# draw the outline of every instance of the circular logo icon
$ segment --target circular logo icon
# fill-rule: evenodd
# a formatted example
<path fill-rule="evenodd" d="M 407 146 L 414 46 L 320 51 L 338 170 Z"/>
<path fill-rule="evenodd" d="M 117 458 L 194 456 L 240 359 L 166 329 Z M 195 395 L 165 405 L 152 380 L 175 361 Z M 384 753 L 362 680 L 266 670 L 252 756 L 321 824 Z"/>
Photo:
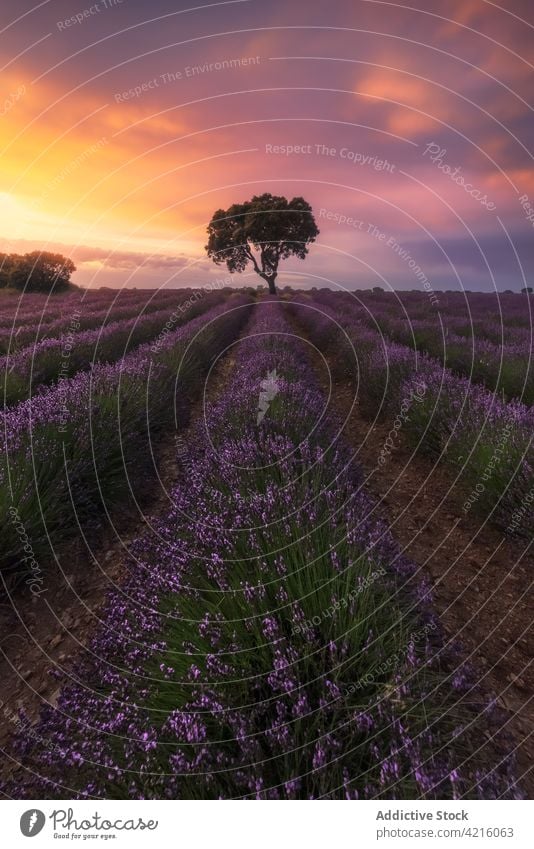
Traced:
<path fill-rule="evenodd" d="M 45 824 L 46 818 L 44 813 L 37 809 L 31 809 L 22 814 L 20 821 L 20 828 L 23 835 L 27 837 L 33 837 L 40 833 Z"/>

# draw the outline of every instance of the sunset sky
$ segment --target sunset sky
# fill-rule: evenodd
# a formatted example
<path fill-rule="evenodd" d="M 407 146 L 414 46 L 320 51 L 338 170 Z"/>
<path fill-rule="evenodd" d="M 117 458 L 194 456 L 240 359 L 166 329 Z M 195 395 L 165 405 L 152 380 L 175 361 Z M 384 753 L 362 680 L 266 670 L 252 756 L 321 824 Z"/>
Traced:
<path fill-rule="evenodd" d="M 405 4 L 370 0 L 234 0 L 218 3 L 124 0 L 46 0 L 32 4 L 23 0 L 2 0 L 0 15 L 1 92 L 0 97 L 0 251 L 59 250 L 76 260 L 75 282 L 85 286 L 197 286 L 229 273 L 205 258 L 206 226 L 214 210 L 265 192 L 305 197 L 312 205 L 321 234 L 305 262 L 290 261 L 280 268 L 279 285 L 422 288 L 413 270 L 418 265 L 436 289 L 517 289 L 534 283 L 534 185 L 533 136 L 534 6 L 525 0 L 508 0 L 505 9 L 485 0 L 414 0 Z M 261 282 L 252 274 L 232 277 L 235 285 Z"/>

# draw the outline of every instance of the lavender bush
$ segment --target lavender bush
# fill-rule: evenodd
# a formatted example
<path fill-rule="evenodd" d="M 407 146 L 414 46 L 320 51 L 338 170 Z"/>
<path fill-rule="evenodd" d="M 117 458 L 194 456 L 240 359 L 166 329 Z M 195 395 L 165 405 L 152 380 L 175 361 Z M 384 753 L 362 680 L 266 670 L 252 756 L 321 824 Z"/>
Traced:
<path fill-rule="evenodd" d="M 92 370 L 61 381 L 30 399 L 0 414 L 4 448 L 0 462 L 0 565 L 4 574 L 14 581 L 26 576 L 20 537 L 13 522 L 11 508 L 15 509 L 31 540 L 35 554 L 50 559 L 50 548 L 77 529 L 78 523 L 127 498 L 136 467 L 141 475 L 147 474 L 152 454 L 150 441 L 163 429 L 172 427 L 174 414 L 178 413 L 178 427 L 187 421 L 187 399 L 194 386 L 201 385 L 201 376 L 216 355 L 231 339 L 244 319 L 249 298 L 239 295 L 208 310 L 209 300 L 201 302 L 206 312 L 166 336 L 156 348 L 149 342 L 113 364 L 97 364 Z"/>
<path fill-rule="evenodd" d="M 505 402 L 495 393 L 451 372 L 437 360 L 389 340 L 362 321 L 362 310 L 356 301 L 353 310 L 346 296 L 340 301 L 335 293 L 323 293 L 312 300 L 302 295 L 293 300 L 293 313 L 313 341 L 336 358 L 343 357 L 343 372 L 352 381 L 361 411 L 370 418 L 395 416 L 405 399 L 418 394 L 423 400 L 411 407 L 409 427 L 403 428 L 403 436 L 421 451 L 433 459 L 449 463 L 459 472 L 467 500 L 473 491 L 478 494 L 472 506 L 507 533 L 531 536 L 534 525 L 534 450 L 532 444 L 534 409 L 516 401 Z"/>
<path fill-rule="evenodd" d="M 265 302 L 257 306 L 257 319 L 236 351 L 235 371 L 222 397 L 208 406 L 183 460 L 185 477 L 172 492 L 172 508 L 132 545 L 127 581 L 110 595 L 101 626 L 77 668 L 61 672 L 62 689 L 56 706 L 44 709 L 37 734 L 20 735 L 18 753 L 27 771 L 23 781 L 7 792 L 21 797 L 190 798 L 519 798 L 510 757 L 502 759 L 484 735 L 500 721 L 490 706 L 484 706 L 455 655 L 443 645 L 439 626 L 429 607 L 428 589 L 396 545 L 362 486 L 362 477 L 315 382 L 306 357 L 277 304 Z M 258 425 L 259 396 L 268 374 L 275 384 Z"/>

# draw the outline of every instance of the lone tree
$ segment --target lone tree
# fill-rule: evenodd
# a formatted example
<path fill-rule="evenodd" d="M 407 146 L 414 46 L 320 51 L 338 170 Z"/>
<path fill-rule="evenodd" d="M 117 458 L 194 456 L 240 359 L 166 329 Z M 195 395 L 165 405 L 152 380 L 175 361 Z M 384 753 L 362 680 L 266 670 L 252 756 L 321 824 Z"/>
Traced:
<path fill-rule="evenodd" d="M 206 248 L 208 255 L 218 264 L 225 262 L 230 273 L 242 272 L 250 261 L 256 272 L 268 285 L 270 294 L 276 294 L 276 281 L 279 261 L 294 255 L 303 260 L 308 252 L 308 244 L 314 241 L 319 233 L 310 205 L 301 197 L 296 197 L 289 201 L 284 197 L 266 193 L 241 204 L 234 204 L 226 210 L 219 209 L 214 214 L 208 227 L 209 240 Z"/>

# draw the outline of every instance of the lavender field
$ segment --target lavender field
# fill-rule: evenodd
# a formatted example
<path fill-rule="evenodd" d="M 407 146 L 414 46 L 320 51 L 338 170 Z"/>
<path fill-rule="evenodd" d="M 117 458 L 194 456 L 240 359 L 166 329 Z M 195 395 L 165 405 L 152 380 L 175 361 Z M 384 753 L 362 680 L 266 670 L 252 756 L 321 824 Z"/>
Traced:
<path fill-rule="evenodd" d="M 424 293 L 285 288 L 275 296 L 251 287 L 151 291 L 75 291 L 56 296 L 0 294 L 0 343 L 3 392 L 0 533 L 6 698 L 1 705 L 2 787 L 14 799 L 523 799 L 532 793 L 529 709 L 517 707 L 530 685 L 527 591 L 532 564 L 529 548 L 534 528 L 532 313 L 534 298 L 527 294 L 441 293 L 438 306 Z"/>

